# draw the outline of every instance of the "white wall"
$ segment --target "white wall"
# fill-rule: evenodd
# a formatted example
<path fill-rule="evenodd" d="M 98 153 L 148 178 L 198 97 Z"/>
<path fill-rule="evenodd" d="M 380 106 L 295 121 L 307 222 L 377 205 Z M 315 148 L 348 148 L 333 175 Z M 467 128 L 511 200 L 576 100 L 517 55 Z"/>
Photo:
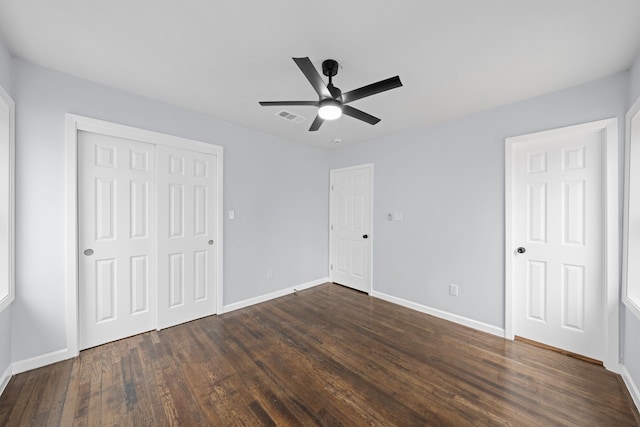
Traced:
<path fill-rule="evenodd" d="M 217 144 L 224 146 L 224 208 L 236 210 L 236 219 L 224 223 L 224 303 L 229 304 L 301 284 L 327 276 L 328 154 L 324 151 L 304 146 L 192 112 L 170 106 L 39 67 L 20 60 L 14 60 L 13 79 L 17 115 L 16 263 L 16 300 L 12 307 L 12 360 L 19 361 L 65 348 L 64 213 L 64 114 L 68 112 L 137 127 Z M 266 268 L 274 268 L 275 279 L 266 279 Z"/>
<path fill-rule="evenodd" d="M 0 389 L 2 386 L 3 380 L 2 375 L 10 365 L 11 359 L 11 306 L 0 312 Z M 11 71 L 12 59 L 10 54 L 0 40 L 0 86 L 6 90 L 9 94 L 13 95 L 11 84 Z"/>
<path fill-rule="evenodd" d="M 628 73 L 622 73 L 596 82 L 487 111 L 424 129 L 419 129 L 333 152 L 330 163 L 333 168 L 371 162 L 375 164 L 374 181 L 374 290 L 504 329 L 504 184 L 504 141 L 507 137 L 613 117 L 622 118 L 626 108 Z M 388 222 L 385 214 L 397 211 L 404 212 L 404 222 Z M 459 286 L 459 297 L 448 296 L 450 282 Z"/>

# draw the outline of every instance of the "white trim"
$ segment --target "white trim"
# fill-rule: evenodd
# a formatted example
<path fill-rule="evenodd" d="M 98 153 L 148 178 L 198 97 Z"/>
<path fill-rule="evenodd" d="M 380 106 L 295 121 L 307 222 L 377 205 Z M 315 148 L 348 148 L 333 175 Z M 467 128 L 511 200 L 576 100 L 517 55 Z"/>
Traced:
<path fill-rule="evenodd" d="M 517 245 L 513 240 L 512 207 L 512 160 L 514 144 L 545 138 L 582 133 L 603 132 L 605 137 L 603 148 L 603 191 L 604 207 L 603 228 L 605 249 L 603 255 L 604 267 L 603 276 L 606 282 L 603 304 L 605 352 L 603 363 L 609 371 L 619 372 L 619 297 L 620 293 L 619 272 L 619 246 L 618 215 L 619 211 L 618 182 L 618 118 L 612 118 L 603 120 L 509 138 L 505 139 L 505 334 L 505 338 L 513 339 L 515 334 L 514 319 L 515 296 L 513 290 L 513 254 L 510 249 Z"/>
<path fill-rule="evenodd" d="M 12 363 L 12 370 L 14 375 L 49 365 L 75 357 L 78 354 L 73 354 L 66 349 L 59 350 Z"/>
<path fill-rule="evenodd" d="M 0 397 L 8 384 L 12 376 L 12 365 L 10 364 L 0 376 Z"/>
<path fill-rule="evenodd" d="M 9 94 L 0 86 L 0 100 L 6 103 L 8 110 L 8 116 L 9 138 L 7 150 L 8 160 L 5 171 L 7 174 L 6 188 L 0 188 L 0 193 L 3 199 L 0 203 L 2 203 L 4 213 L 7 219 L 6 229 L 7 237 L 7 277 L 0 278 L 0 280 L 7 280 L 7 288 L 4 296 L 0 295 L 0 311 L 2 311 L 10 305 L 15 299 L 15 103 Z M 1 165 L 4 169 L 5 164 Z"/>
<path fill-rule="evenodd" d="M 640 390 L 634 380 L 630 373 L 624 365 L 620 365 L 620 373 L 637 409 L 640 410 Z"/>
<path fill-rule="evenodd" d="M 67 114 L 65 121 L 65 249 L 65 273 L 66 295 L 66 321 L 67 349 L 70 349 L 75 357 L 79 354 L 78 302 L 78 261 L 77 257 L 78 251 L 78 237 L 77 226 L 78 222 L 77 207 L 78 200 L 77 195 L 77 142 L 78 120 Z"/>
<path fill-rule="evenodd" d="M 604 240 L 605 244 L 604 269 L 606 283 L 605 296 L 604 327 L 606 352 L 603 362 L 606 369 L 618 373 L 620 368 L 619 342 L 620 338 L 620 241 L 619 218 L 619 154 L 618 121 L 616 117 L 602 122 L 606 145 L 602 151 L 605 157 L 603 174 L 606 180 L 605 184 L 604 225 L 605 229 Z"/>
<path fill-rule="evenodd" d="M 77 123 L 77 130 L 86 131 L 110 136 L 138 141 L 158 145 L 162 145 L 180 149 L 185 149 L 215 155 L 221 154 L 223 147 L 217 145 L 152 131 L 91 118 L 69 113 L 66 113 L 66 119 Z"/>
<path fill-rule="evenodd" d="M 504 329 L 485 323 L 451 313 L 431 307 L 376 291 L 372 291 L 371 296 L 396 304 L 449 321 L 503 338 L 505 333 Z"/>
<path fill-rule="evenodd" d="M 283 289 L 267 294 L 255 297 L 234 303 L 230 304 L 224 306 L 222 313 L 226 313 L 251 306 L 257 304 L 281 297 L 292 293 L 320 285 L 329 282 L 329 277 L 323 277 L 325 278 L 318 279 L 304 283 L 300 285 Z"/>
<path fill-rule="evenodd" d="M 361 169 L 370 169 L 370 190 L 369 216 L 370 228 L 369 232 L 370 248 L 370 267 L 369 284 L 367 293 L 370 294 L 373 292 L 373 247 L 375 239 L 374 228 L 374 216 L 373 212 L 374 204 L 374 163 L 368 163 L 364 164 L 341 168 L 334 169 L 330 169 L 329 196 L 329 222 L 328 226 L 329 244 L 329 256 L 328 263 L 329 281 L 333 282 L 333 272 L 331 267 L 333 258 L 333 247 L 331 235 L 331 230 L 333 214 L 333 191 L 331 187 L 333 186 L 333 176 L 335 172 L 342 172 Z"/>
<path fill-rule="evenodd" d="M 78 222 L 77 213 L 78 204 L 77 187 L 77 173 L 78 161 L 77 157 L 78 131 L 86 131 L 158 145 L 161 145 L 215 155 L 217 159 L 217 201 L 218 205 L 217 240 L 219 244 L 216 252 L 217 256 L 218 275 L 216 284 L 217 305 L 216 310 L 218 314 L 223 312 L 223 198 L 223 147 L 207 143 L 141 129 L 67 113 L 66 118 L 65 155 L 65 229 L 65 243 L 66 247 L 65 256 L 66 309 L 67 325 L 67 349 L 61 350 L 71 357 L 79 355 L 78 316 L 78 233 L 77 226 Z"/>
<path fill-rule="evenodd" d="M 625 154 L 624 193 L 624 201 L 623 242 L 622 279 L 622 301 L 630 312 L 640 319 L 640 302 L 635 301 L 628 296 L 628 266 L 629 222 L 630 175 L 631 161 L 631 128 L 633 119 L 640 111 L 640 98 L 638 98 L 626 114 L 625 129 Z"/>
<path fill-rule="evenodd" d="M 512 214 L 512 195 L 513 191 L 512 178 L 512 145 L 508 137 L 505 141 L 505 318 L 505 332 L 504 337 L 513 341 L 515 337 L 513 321 L 513 310 L 512 305 L 514 298 L 512 289 L 513 259 L 510 252 L 507 248 L 513 248 L 513 240 L 512 231 L 513 227 Z"/>

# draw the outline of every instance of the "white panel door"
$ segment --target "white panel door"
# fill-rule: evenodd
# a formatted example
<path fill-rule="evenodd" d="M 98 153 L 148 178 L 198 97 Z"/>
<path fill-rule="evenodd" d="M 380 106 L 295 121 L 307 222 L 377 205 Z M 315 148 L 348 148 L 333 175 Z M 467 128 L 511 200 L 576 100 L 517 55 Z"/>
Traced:
<path fill-rule="evenodd" d="M 187 150 L 158 146 L 158 256 L 159 264 L 158 287 L 158 328 L 164 328 L 217 313 L 216 312 L 217 249 L 218 245 L 216 231 L 218 210 L 217 203 L 217 159 L 215 155 L 205 154 Z"/>
<path fill-rule="evenodd" d="M 602 160 L 603 140 L 602 133 L 598 131 L 543 138 L 517 144 L 514 150 L 513 198 L 514 202 L 514 239 L 518 246 L 510 249 L 514 252 L 515 334 L 539 342 L 598 360 L 604 359 L 606 349 L 603 329 L 604 293 L 603 250 Z"/>
<path fill-rule="evenodd" d="M 78 131 L 78 156 L 79 272 L 79 328 L 80 350 L 154 329 L 155 325 L 155 285 L 156 275 L 155 206 L 155 149 L 154 145 L 88 132 Z"/>
<path fill-rule="evenodd" d="M 331 170 L 331 219 L 330 232 L 331 252 L 332 256 L 330 269 L 332 282 L 341 284 L 367 293 L 371 292 L 371 230 L 372 216 L 371 198 L 372 166 L 363 166 L 335 170 Z"/>

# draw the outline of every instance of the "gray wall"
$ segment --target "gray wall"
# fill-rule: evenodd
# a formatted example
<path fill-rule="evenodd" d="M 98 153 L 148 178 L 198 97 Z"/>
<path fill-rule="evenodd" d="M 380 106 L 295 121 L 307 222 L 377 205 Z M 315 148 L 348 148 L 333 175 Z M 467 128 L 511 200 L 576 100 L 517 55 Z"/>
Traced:
<path fill-rule="evenodd" d="M 487 111 L 431 127 L 412 131 L 331 152 L 317 150 L 208 117 L 44 69 L 12 58 L 0 43 L 0 84 L 15 97 L 17 110 L 17 299 L 11 308 L 0 313 L 0 374 L 8 366 L 10 357 L 16 361 L 65 348 L 63 229 L 64 219 L 64 113 L 70 112 L 225 146 L 225 210 L 235 209 L 236 220 L 225 220 L 224 285 L 225 305 L 327 276 L 328 169 L 371 162 L 375 163 L 374 220 L 374 290 L 504 328 L 504 137 L 611 117 L 622 118 L 627 107 L 640 95 L 640 57 L 629 75 L 624 73 L 586 85 Z M 640 383 L 640 321 L 625 310 L 624 360 L 636 383 Z M 404 222 L 387 222 L 386 212 L 403 211 Z M 460 297 L 454 298 L 446 294 L 449 282 L 460 285 Z M 266 279 L 266 268 L 275 269 L 275 279 Z"/>
<path fill-rule="evenodd" d="M 65 348 L 64 215 L 64 116 L 68 112 L 212 143 L 224 146 L 224 208 L 236 210 L 236 220 L 224 222 L 224 304 L 230 304 L 327 276 L 328 154 L 324 151 L 287 141 L 199 114 L 163 104 L 36 66 L 16 59 L 13 68 L 13 86 L 17 109 L 16 270 L 17 285 L 16 300 L 12 306 L 12 360 L 17 361 Z M 274 268 L 275 278 L 266 280 L 266 268 Z"/>
<path fill-rule="evenodd" d="M 12 93 L 11 88 L 11 74 L 12 58 L 9 52 L 4 45 L 0 39 L 0 84 L 7 92 Z"/>
<path fill-rule="evenodd" d="M 631 311 L 624 309 L 623 344 L 623 363 L 632 377 L 636 385 L 640 386 L 640 320 Z M 630 72 L 630 86 L 628 108 L 640 97 L 640 57 L 639 55 Z"/>
<path fill-rule="evenodd" d="M 0 312 L 0 375 L 5 372 L 11 361 L 11 306 Z M 12 59 L 10 54 L 0 40 L 0 86 L 7 92 L 12 94 L 11 81 L 11 71 Z"/>
<path fill-rule="evenodd" d="M 424 129 L 419 129 L 332 152 L 331 168 L 374 162 L 374 290 L 502 328 L 504 324 L 504 184 L 504 141 L 507 137 L 613 117 L 622 118 L 626 108 L 628 73 L 621 73 L 596 82 L 487 111 Z M 397 211 L 404 212 L 404 222 L 388 222 L 385 214 Z M 448 296 L 450 282 L 459 285 L 459 297 Z"/>
<path fill-rule="evenodd" d="M 640 53 L 631 68 L 629 73 L 630 75 L 630 80 L 629 99 L 628 106 L 631 107 L 637 98 L 640 97 Z"/>

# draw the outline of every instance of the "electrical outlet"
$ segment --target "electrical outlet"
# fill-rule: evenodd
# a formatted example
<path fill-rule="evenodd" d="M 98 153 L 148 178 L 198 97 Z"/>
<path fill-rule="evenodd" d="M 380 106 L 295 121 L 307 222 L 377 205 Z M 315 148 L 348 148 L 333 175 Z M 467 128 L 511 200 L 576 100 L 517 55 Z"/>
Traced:
<path fill-rule="evenodd" d="M 458 296 L 458 286 L 454 284 L 450 284 L 449 287 L 449 294 L 452 296 Z"/>
<path fill-rule="evenodd" d="M 267 278 L 270 279 L 274 278 L 274 273 L 273 269 L 268 269 L 267 272 Z"/>

